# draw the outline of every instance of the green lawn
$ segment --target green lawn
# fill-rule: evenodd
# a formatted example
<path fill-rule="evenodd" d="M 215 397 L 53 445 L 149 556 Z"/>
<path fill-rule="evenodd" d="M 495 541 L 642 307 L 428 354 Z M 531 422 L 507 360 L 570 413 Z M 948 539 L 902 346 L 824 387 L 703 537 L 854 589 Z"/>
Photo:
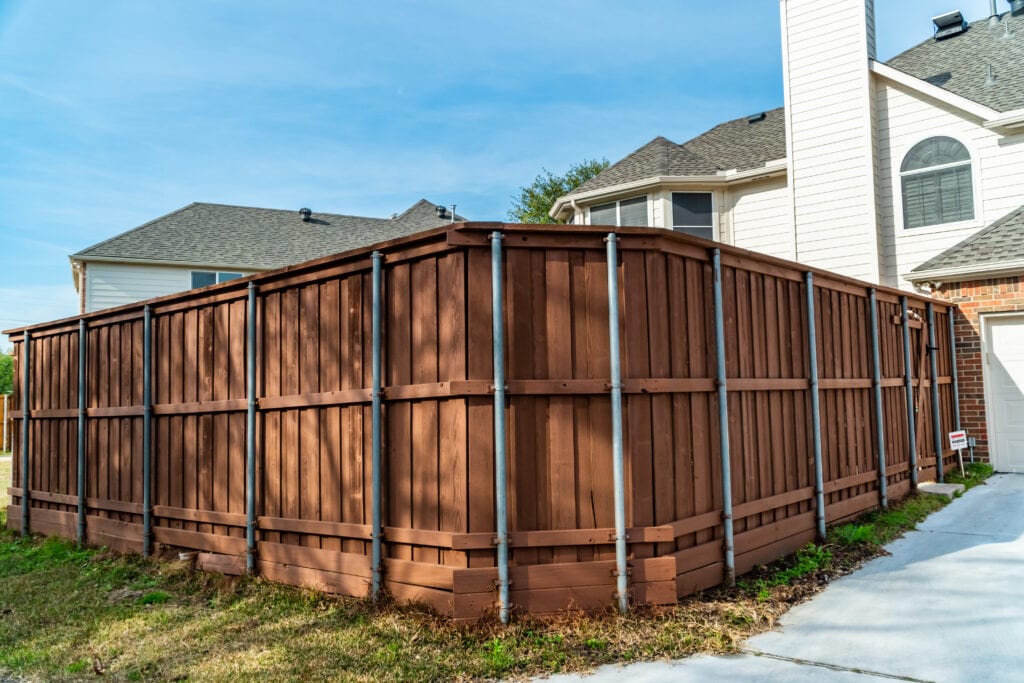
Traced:
<path fill-rule="evenodd" d="M 10 502 L 10 497 L 8 493 L 8 488 L 12 486 L 12 459 L 8 456 L 0 457 L 0 521 L 6 524 L 6 509 Z"/>
<path fill-rule="evenodd" d="M 569 615 L 553 620 L 516 619 L 509 628 L 490 623 L 455 628 L 424 610 L 371 605 L 358 599 L 336 598 L 247 578 L 230 578 L 190 571 L 183 563 L 151 562 L 136 556 L 120 556 L 56 539 L 21 539 L 5 529 L 0 536 L 0 672 L 42 680 L 94 680 L 99 673 L 113 680 L 469 680 L 584 670 L 606 663 L 681 657 L 700 652 L 734 652 L 746 637 L 772 627 L 785 610 L 881 551 L 876 542 L 892 538 L 944 504 L 945 499 L 913 497 L 887 511 L 857 521 L 864 531 L 848 530 L 823 546 L 809 546 L 794 556 L 745 576 L 736 589 L 714 591 L 682 600 L 672 608 L 637 611 L 625 617 L 609 613 L 595 616 Z M 10 479 L 10 464 L 2 463 L 0 475 Z"/>

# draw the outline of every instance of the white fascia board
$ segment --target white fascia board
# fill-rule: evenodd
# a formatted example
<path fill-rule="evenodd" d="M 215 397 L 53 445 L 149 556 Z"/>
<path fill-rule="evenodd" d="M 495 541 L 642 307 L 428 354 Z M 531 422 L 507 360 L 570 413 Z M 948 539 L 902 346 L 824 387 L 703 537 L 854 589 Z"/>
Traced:
<path fill-rule="evenodd" d="M 1003 113 L 994 118 L 984 121 L 983 126 L 988 129 L 1011 128 L 1017 128 L 1024 127 L 1024 109 L 1018 109 Z"/>
<path fill-rule="evenodd" d="M 593 190 L 575 195 L 558 198 L 549 213 L 551 217 L 558 218 L 572 203 L 604 198 L 608 199 L 640 190 L 646 190 L 666 186 L 730 185 L 753 181 L 785 174 L 787 170 L 787 158 L 767 162 L 761 167 L 741 171 L 733 170 L 725 171 L 710 175 L 666 176 L 656 176 Z"/>
<path fill-rule="evenodd" d="M 268 268 L 217 263 L 193 263 L 169 260 L 149 259 L 140 259 L 120 257 L 103 257 L 89 256 L 87 257 L 71 257 L 73 263 L 88 263 L 93 262 L 138 265 L 163 266 L 171 267 L 197 269 L 253 273 L 269 270 Z"/>
<path fill-rule="evenodd" d="M 1019 274 L 1024 274 L 1024 260 L 1016 260 L 987 264 L 974 264 L 954 267 L 933 269 L 905 274 L 903 278 L 912 283 L 927 281 L 962 281 L 977 277 L 989 277 Z"/>
<path fill-rule="evenodd" d="M 978 118 L 985 122 L 1002 116 L 999 112 L 971 100 L 955 94 L 880 62 L 870 60 L 870 67 L 871 72 L 885 79 L 904 86 Z"/>

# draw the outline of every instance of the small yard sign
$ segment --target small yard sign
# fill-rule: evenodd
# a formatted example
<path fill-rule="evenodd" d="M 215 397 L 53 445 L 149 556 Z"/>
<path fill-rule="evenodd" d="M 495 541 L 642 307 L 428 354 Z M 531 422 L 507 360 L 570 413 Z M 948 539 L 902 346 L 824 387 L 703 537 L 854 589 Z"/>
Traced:
<path fill-rule="evenodd" d="M 968 447 L 967 434 L 968 433 L 964 430 L 949 432 L 948 436 L 951 450 L 960 450 Z"/>

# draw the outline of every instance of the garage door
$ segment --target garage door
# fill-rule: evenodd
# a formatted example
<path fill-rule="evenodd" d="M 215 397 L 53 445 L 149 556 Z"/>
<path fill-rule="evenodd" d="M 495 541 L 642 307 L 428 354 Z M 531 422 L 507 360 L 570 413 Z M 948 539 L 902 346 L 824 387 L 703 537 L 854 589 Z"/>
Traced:
<path fill-rule="evenodd" d="M 1024 316 L 990 318 L 987 322 L 987 341 L 988 351 L 985 373 L 988 400 L 989 434 L 992 451 L 993 464 L 998 471 L 1024 473 Z"/>

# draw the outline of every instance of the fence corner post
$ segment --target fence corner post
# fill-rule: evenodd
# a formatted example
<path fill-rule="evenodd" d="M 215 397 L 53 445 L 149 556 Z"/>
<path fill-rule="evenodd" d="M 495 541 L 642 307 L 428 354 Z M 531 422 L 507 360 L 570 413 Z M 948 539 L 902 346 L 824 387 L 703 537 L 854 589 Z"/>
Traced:
<path fill-rule="evenodd" d="M 820 542 L 826 539 L 826 521 L 824 491 L 821 434 L 818 366 L 817 349 L 816 322 L 814 296 L 813 271 L 806 271 L 805 278 L 808 336 L 809 386 L 812 417 L 812 444 L 813 448 L 817 534 Z"/>
<path fill-rule="evenodd" d="M 29 444 L 31 410 L 30 395 L 31 390 L 30 367 L 30 356 L 31 334 L 27 329 L 23 334 L 22 365 L 22 380 L 21 384 L 22 396 L 22 416 L 21 463 L 22 512 L 21 527 L 21 534 L 24 538 L 30 534 L 30 479 L 29 475 L 30 443 Z"/>
<path fill-rule="evenodd" d="M 871 349 L 872 353 L 872 389 L 875 417 L 875 436 L 878 461 L 879 491 L 881 509 L 888 509 L 888 503 L 884 417 L 881 381 L 881 365 L 879 335 L 878 308 L 876 290 L 872 287 L 869 291 Z"/>
<path fill-rule="evenodd" d="M 626 613 L 628 609 L 628 582 L 625 507 L 622 401 L 621 360 L 619 309 L 618 265 L 617 238 L 615 233 L 609 233 L 605 239 L 606 243 L 609 314 L 610 387 L 613 469 L 613 492 L 614 506 L 617 602 L 620 613 Z"/>
<path fill-rule="evenodd" d="M 724 320 L 721 261 L 721 250 L 714 247 L 711 251 L 713 275 L 713 306 L 716 353 L 716 386 L 718 406 L 720 449 L 720 455 L 722 482 L 724 553 L 724 583 L 729 587 L 735 586 L 735 557 L 731 473 L 731 453 L 730 448 Z"/>

